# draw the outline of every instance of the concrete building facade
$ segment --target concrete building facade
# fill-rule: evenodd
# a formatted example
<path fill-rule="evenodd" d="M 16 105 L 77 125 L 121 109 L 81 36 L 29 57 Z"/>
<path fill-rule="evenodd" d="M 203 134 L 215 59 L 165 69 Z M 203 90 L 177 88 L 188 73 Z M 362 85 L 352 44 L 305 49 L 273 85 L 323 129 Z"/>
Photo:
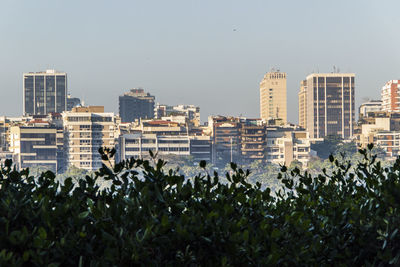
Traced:
<path fill-rule="evenodd" d="M 338 135 L 345 139 L 351 138 L 353 136 L 355 117 L 355 88 L 354 84 L 355 74 L 351 73 L 315 73 L 307 76 L 306 99 L 306 104 L 305 108 L 306 116 L 306 127 L 310 134 L 310 138 L 322 138 L 329 135 Z"/>
<path fill-rule="evenodd" d="M 68 166 L 72 165 L 78 168 L 89 170 L 94 170 L 100 168 L 103 162 L 98 151 L 99 147 L 105 147 L 114 148 L 115 144 L 115 133 L 116 127 L 114 122 L 115 118 L 114 113 L 104 113 L 104 106 L 90 106 L 88 107 L 76 107 L 69 111 L 63 113 L 64 131 L 64 147 L 67 167 Z"/>
<path fill-rule="evenodd" d="M 166 155 L 187 156 L 192 156 L 194 161 L 198 162 L 201 160 L 211 161 L 211 155 L 212 149 L 211 138 L 207 136 L 161 135 L 154 133 L 149 133 L 145 134 L 141 133 L 136 133 L 132 134 L 125 134 L 120 136 L 119 141 L 119 147 L 120 159 L 125 160 L 131 158 L 149 158 L 149 150 L 157 154 L 161 158 Z"/>
<path fill-rule="evenodd" d="M 378 112 L 382 110 L 382 101 L 380 100 L 371 100 L 361 104 L 359 108 L 359 118 L 368 117 L 370 112 Z"/>
<path fill-rule="evenodd" d="M 261 120 L 257 119 L 247 119 L 241 121 L 240 145 L 241 155 L 242 161 L 246 162 L 250 162 L 256 160 L 264 160 L 265 156 L 265 124 Z"/>
<path fill-rule="evenodd" d="M 192 105 L 174 105 L 176 106 L 162 105 L 158 103 L 157 104 L 154 111 L 154 117 L 158 119 L 162 119 L 168 117 L 174 118 L 175 117 L 182 117 L 186 118 L 187 122 L 191 123 L 196 126 L 200 125 L 200 107 L 199 107 Z"/>
<path fill-rule="evenodd" d="M 307 126 L 307 117 L 306 115 L 307 99 L 306 95 L 307 91 L 307 80 L 303 80 L 300 84 L 300 90 L 298 94 L 299 107 L 299 114 L 298 112 L 299 118 L 299 125 L 304 128 L 308 127 Z"/>
<path fill-rule="evenodd" d="M 382 107 L 382 111 L 391 112 L 400 112 L 400 84 L 399 80 L 389 80 L 382 88 L 381 93 Z"/>
<path fill-rule="evenodd" d="M 66 110 L 67 104 L 67 74 L 64 72 L 58 72 L 54 70 L 47 70 L 44 72 L 32 72 L 23 74 L 23 115 L 45 115 L 52 112 L 56 112 L 60 113 Z"/>
<path fill-rule="evenodd" d="M 265 161 L 271 163 L 284 165 L 283 164 L 289 165 L 292 161 L 296 160 L 302 163 L 303 166 L 307 166 L 310 159 L 310 147 L 311 145 L 308 131 L 298 130 L 292 128 L 278 127 L 266 127 Z"/>
<path fill-rule="evenodd" d="M 265 120 L 272 119 L 280 119 L 282 124 L 286 124 L 287 120 L 287 96 L 286 73 L 278 71 L 273 70 L 265 74 L 263 79 L 260 84 L 260 117 Z"/>
<path fill-rule="evenodd" d="M 152 119 L 154 116 L 154 109 L 155 97 L 146 92 L 145 93 L 143 89 L 139 88 L 140 89 L 131 89 L 130 92 L 125 93 L 124 95 L 119 97 L 119 112 L 122 122 L 132 122 L 138 119 Z"/>
<path fill-rule="evenodd" d="M 39 125 L 32 123 L 34 124 L 23 126 L 12 126 L 10 129 L 10 152 L 16 155 L 17 164 L 20 169 L 30 167 L 42 166 L 54 172 L 57 172 L 57 148 L 56 139 L 57 131 L 56 127 L 46 124 Z"/>

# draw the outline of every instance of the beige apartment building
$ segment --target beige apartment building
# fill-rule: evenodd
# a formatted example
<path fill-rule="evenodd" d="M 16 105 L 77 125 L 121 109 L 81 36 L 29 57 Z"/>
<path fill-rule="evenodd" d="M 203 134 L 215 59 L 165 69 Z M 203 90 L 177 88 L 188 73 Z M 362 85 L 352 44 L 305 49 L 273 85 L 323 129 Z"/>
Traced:
<path fill-rule="evenodd" d="M 296 160 L 302 163 L 303 166 L 307 166 L 310 159 L 310 148 L 311 144 L 308 132 L 303 130 L 298 129 L 291 127 L 286 128 L 284 127 L 270 127 L 266 126 L 265 158 L 266 162 L 277 164 L 286 165 L 290 165 L 292 161 Z"/>
<path fill-rule="evenodd" d="M 300 82 L 300 90 L 298 94 L 299 106 L 299 125 L 304 128 L 308 127 L 307 126 L 307 118 L 306 114 L 307 100 L 306 95 L 307 89 L 307 80 L 304 80 Z"/>
<path fill-rule="evenodd" d="M 96 170 L 102 166 L 102 160 L 98 151 L 99 147 L 106 147 L 113 148 L 115 145 L 115 130 L 116 130 L 114 113 L 104 113 L 104 106 L 90 106 L 88 107 L 76 107 L 69 111 L 63 112 L 64 130 L 64 146 L 67 166 L 73 165 L 78 168 L 89 170 Z"/>
<path fill-rule="evenodd" d="M 260 84 L 260 117 L 266 120 L 273 119 L 277 119 L 281 121 L 281 124 L 286 124 L 287 120 L 287 84 L 286 73 L 282 72 L 273 70 L 265 74 L 263 79 Z"/>

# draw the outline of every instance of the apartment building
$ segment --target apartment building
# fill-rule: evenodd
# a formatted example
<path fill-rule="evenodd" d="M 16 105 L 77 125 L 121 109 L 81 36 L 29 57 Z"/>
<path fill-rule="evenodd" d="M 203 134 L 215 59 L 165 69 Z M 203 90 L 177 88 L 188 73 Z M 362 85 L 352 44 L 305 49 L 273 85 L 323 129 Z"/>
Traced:
<path fill-rule="evenodd" d="M 265 157 L 266 162 L 284 165 L 282 164 L 289 165 L 292 161 L 296 160 L 302 163 L 303 166 L 307 166 L 310 159 L 310 148 L 311 144 L 308 132 L 303 130 L 297 130 L 293 128 L 279 127 L 266 127 L 266 134 Z"/>
<path fill-rule="evenodd" d="M 394 159 L 399 156 L 400 156 L 400 131 L 380 131 L 375 134 L 374 139 L 374 143 L 385 151 L 385 157 L 389 159 Z"/>
<path fill-rule="evenodd" d="M 28 125 L 22 126 L 11 126 L 10 131 L 10 152 L 16 155 L 17 163 L 19 169 L 31 167 L 42 166 L 49 170 L 55 172 L 58 170 L 57 165 L 57 148 L 56 141 L 57 129 L 48 123 L 41 121 L 33 121 Z"/>
<path fill-rule="evenodd" d="M 364 117 L 368 117 L 370 113 L 382 111 L 382 101 L 380 100 L 371 100 L 361 104 L 359 108 L 359 119 L 361 119 Z"/>
<path fill-rule="evenodd" d="M 90 106 L 88 107 L 78 107 L 72 108 L 72 111 L 67 111 L 62 114 L 64 125 L 64 147 L 67 167 L 68 166 L 72 165 L 78 168 L 89 170 L 95 170 L 102 166 L 102 160 L 98 151 L 99 147 L 105 147 L 114 148 L 116 138 L 115 133 L 116 129 L 114 113 L 106 113 L 103 106 Z"/>
<path fill-rule="evenodd" d="M 213 150 L 213 164 L 218 164 L 222 166 L 230 162 L 239 162 L 240 158 L 240 132 L 241 126 L 239 118 L 229 117 L 218 116 L 214 117 L 211 117 L 211 123 L 209 123 L 209 128 L 210 126 L 212 130 Z"/>
<path fill-rule="evenodd" d="M 376 143 L 376 135 L 382 132 L 395 132 L 400 131 L 400 113 L 389 112 L 379 111 L 372 111 L 367 113 L 367 116 L 360 116 L 357 127 L 358 129 L 356 136 L 356 140 L 361 147 L 366 147 L 370 143 Z"/>
<path fill-rule="evenodd" d="M 265 140 L 266 132 L 265 130 L 266 126 L 261 119 L 241 119 L 240 138 L 240 144 L 241 158 L 243 162 L 250 162 L 254 160 L 264 160 L 265 156 Z"/>
<path fill-rule="evenodd" d="M 381 94 L 382 107 L 382 111 L 391 112 L 400 112 L 400 84 L 399 80 L 390 80 L 382 87 Z"/>
<path fill-rule="evenodd" d="M 355 86 L 354 84 L 355 74 L 351 73 L 314 73 L 307 76 L 305 90 L 306 100 L 306 105 L 300 105 L 303 109 L 300 113 L 305 112 L 305 116 L 306 128 L 309 132 L 311 138 L 322 138 L 329 135 L 338 135 L 345 139 L 351 138 L 354 132 L 355 112 Z"/>
<path fill-rule="evenodd" d="M 157 104 L 155 108 L 154 113 L 155 118 L 159 119 L 166 120 L 166 118 L 170 118 L 169 120 L 175 120 L 175 122 L 178 118 L 182 123 L 191 123 L 196 126 L 200 126 L 200 108 L 196 106 L 192 105 L 174 105 L 176 106 L 162 105 L 158 103 Z"/>
<path fill-rule="evenodd" d="M 281 124 L 287 124 L 287 84 L 286 86 L 287 77 L 286 73 L 282 72 L 273 69 L 269 72 L 265 74 L 263 79 L 260 84 L 260 117 L 265 120 L 272 119 L 276 119 L 281 121 Z"/>
<path fill-rule="evenodd" d="M 10 122 L 5 116 L 1 116 L 3 117 L 0 117 L 0 151 L 6 151 L 8 150 L 9 138 L 9 134 Z"/>
<path fill-rule="evenodd" d="M 44 115 L 52 112 L 56 112 L 60 113 L 66 110 L 67 104 L 67 74 L 64 72 L 60 72 L 53 70 L 48 70 L 41 72 L 31 72 L 23 74 L 23 115 Z"/>
<path fill-rule="evenodd" d="M 132 134 L 124 134 L 119 137 L 119 147 L 120 159 L 125 160 L 131 158 L 149 158 L 149 150 L 157 154 L 161 158 L 166 155 L 187 156 L 193 156 L 193 160 L 197 162 L 201 160 L 211 161 L 211 138 L 207 136 L 159 135 L 155 133 L 136 133 Z"/>

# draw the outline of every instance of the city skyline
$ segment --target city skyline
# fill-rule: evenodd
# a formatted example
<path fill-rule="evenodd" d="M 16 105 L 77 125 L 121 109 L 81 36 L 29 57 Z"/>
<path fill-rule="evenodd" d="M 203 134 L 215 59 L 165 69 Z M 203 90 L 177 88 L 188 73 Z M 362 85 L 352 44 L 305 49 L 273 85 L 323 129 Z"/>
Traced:
<path fill-rule="evenodd" d="M 201 107 L 203 121 L 210 115 L 241 115 L 249 117 L 259 117 L 259 84 L 265 73 L 275 66 L 287 74 L 288 112 L 288 122 L 298 122 L 297 95 L 300 81 L 313 72 L 332 72 L 334 64 L 343 72 L 354 72 L 356 76 L 356 107 L 360 105 L 364 98 L 379 99 L 381 87 L 389 80 L 399 79 L 400 53 L 396 48 L 399 38 L 395 33 L 400 20 L 395 13 L 400 4 L 395 1 L 381 3 L 370 1 L 320 3 L 316 1 L 292 2 L 288 8 L 287 3 L 263 2 L 242 3 L 235 1 L 208 2 L 180 1 L 165 3 L 158 1 L 144 3 L 123 1 L 119 5 L 98 1 L 59 3 L 43 1 L 18 3 L 6 1 L 0 12 L 1 27 L 3 39 L 0 45 L 1 72 L 0 89 L 2 97 L 7 96 L 8 101 L 0 107 L 0 115 L 17 116 L 22 115 L 22 81 L 20 77 L 25 72 L 52 69 L 68 72 L 68 92 L 91 105 L 105 105 L 105 110 L 118 113 L 118 96 L 130 88 L 141 87 L 157 97 L 155 102 L 172 104 L 192 104 Z M 74 20 L 68 19 L 73 11 Z M 312 14 L 307 11 L 312 6 Z"/>

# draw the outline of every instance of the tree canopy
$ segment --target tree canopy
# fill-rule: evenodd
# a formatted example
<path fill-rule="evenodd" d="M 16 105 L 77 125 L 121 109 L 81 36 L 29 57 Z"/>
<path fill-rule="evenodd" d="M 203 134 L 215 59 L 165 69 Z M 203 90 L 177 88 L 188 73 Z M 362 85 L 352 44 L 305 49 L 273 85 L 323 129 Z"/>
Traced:
<path fill-rule="evenodd" d="M 218 173 L 210 173 L 202 161 L 200 173 L 189 179 L 171 169 L 164 169 L 166 162 L 162 160 L 127 160 L 110 167 L 104 166 L 93 174 L 84 176 L 74 184 L 72 178 L 66 178 L 61 184 L 49 170 L 34 178 L 28 170 L 16 171 L 9 159 L 0 169 L 0 266 L 76 266 L 189 265 L 196 266 L 219 265 L 223 266 L 262 265 L 288 265 L 299 266 L 332 265 L 399 265 L 400 251 L 400 235 L 399 231 L 400 213 L 400 159 L 396 160 L 391 166 L 384 168 L 370 150 L 360 150 L 360 162 L 352 167 L 350 162 L 330 156 L 328 160 L 332 167 L 329 173 L 324 167 L 320 173 L 314 175 L 295 166 L 291 170 L 283 165 L 276 178 L 281 182 L 282 188 L 272 195 L 270 187 L 263 189 L 260 183 L 253 184 L 249 182 L 250 172 L 242 169 L 232 162 L 230 171 L 224 176 L 228 183 L 221 183 Z M 113 150 L 102 150 L 102 157 L 105 161 L 114 154 Z M 99 179 L 109 181 L 111 185 L 102 189 L 98 183 Z"/>

